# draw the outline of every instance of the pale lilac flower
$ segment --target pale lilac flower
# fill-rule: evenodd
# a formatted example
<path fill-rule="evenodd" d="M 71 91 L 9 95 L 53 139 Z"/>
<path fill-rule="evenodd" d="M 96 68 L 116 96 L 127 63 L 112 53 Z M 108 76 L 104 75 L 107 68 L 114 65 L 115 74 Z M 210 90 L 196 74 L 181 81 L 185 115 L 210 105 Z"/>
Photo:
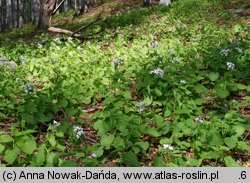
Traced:
<path fill-rule="evenodd" d="M 169 61 L 173 63 L 175 62 L 179 62 L 180 60 L 180 58 L 176 57 L 173 58 Z"/>
<path fill-rule="evenodd" d="M 195 122 L 198 123 L 203 123 L 203 121 L 202 117 L 199 116 L 195 118 Z"/>
<path fill-rule="evenodd" d="M 91 158 L 97 158 L 97 155 L 93 153 L 88 157 Z"/>
<path fill-rule="evenodd" d="M 234 39 L 233 42 L 234 45 L 238 45 L 239 44 L 239 40 L 238 39 Z"/>
<path fill-rule="evenodd" d="M 155 69 L 151 71 L 150 70 L 150 74 L 160 75 L 158 76 L 163 77 L 164 73 L 164 71 L 162 69 L 158 68 Z"/>
<path fill-rule="evenodd" d="M 37 47 L 40 49 L 44 48 L 43 47 L 43 45 L 39 43 L 38 42 Z"/>
<path fill-rule="evenodd" d="M 81 50 L 83 49 L 79 46 L 78 45 L 77 50 Z"/>
<path fill-rule="evenodd" d="M 57 127 L 61 125 L 61 123 L 56 121 L 57 120 L 53 120 L 54 127 L 55 126 Z"/>
<path fill-rule="evenodd" d="M 227 70 L 233 70 L 235 68 L 235 64 L 231 62 L 227 62 L 226 64 L 227 66 Z"/>
<path fill-rule="evenodd" d="M 167 149 L 172 151 L 173 150 L 175 149 L 170 145 L 168 144 L 163 144 L 163 149 Z"/>
<path fill-rule="evenodd" d="M 122 59 L 116 58 L 113 62 L 115 66 L 118 66 L 123 64 L 123 61 L 120 60 Z"/>
<path fill-rule="evenodd" d="M 186 84 L 186 81 L 184 80 L 180 80 L 181 85 L 182 84 Z"/>
<path fill-rule="evenodd" d="M 7 57 L 0 57 L 0 62 L 8 61 Z"/>
<path fill-rule="evenodd" d="M 234 99 L 231 101 L 236 104 L 238 103 L 238 101 Z"/>
<path fill-rule="evenodd" d="M 174 55 L 176 53 L 174 49 L 169 49 L 168 52 L 170 55 Z"/>
<path fill-rule="evenodd" d="M 142 102 L 138 102 L 136 105 L 137 109 L 138 107 L 138 112 L 141 113 L 145 110 L 145 108 Z"/>
<path fill-rule="evenodd" d="M 61 43 L 61 41 L 59 37 L 57 38 L 56 38 L 53 40 L 59 43 Z"/>
<path fill-rule="evenodd" d="M 23 89 L 24 88 L 26 93 L 33 92 L 35 91 L 35 89 L 33 85 L 29 84 L 27 84 L 27 83 L 23 85 Z"/>
<path fill-rule="evenodd" d="M 243 49 L 241 48 L 237 48 L 239 47 L 235 48 L 238 52 L 239 53 L 243 53 Z"/>
<path fill-rule="evenodd" d="M 228 56 L 230 52 L 230 50 L 228 49 L 223 49 L 220 51 L 220 55 L 224 56 Z"/>
<path fill-rule="evenodd" d="M 21 54 L 20 58 L 23 62 L 24 61 L 26 60 L 26 56 L 22 55 Z"/>
<path fill-rule="evenodd" d="M 159 47 L 159 45 L 158 41 L 152 41 L 151 44 L 151 46 L 155 49 Z"/>
<path fill-rule="evenodd" d="M 16 82 L 19 82 L 23 80 L 20 78 L 16 78 Z"/>
<path fill-rule="evenodd" d="M 194 42 L 198 42 L 198 39 L 196 38 L 192 38 L 191 41 Z"/>
<path fill-rule="evenodd" d="M 82 127 L 78 126 L 74 126 L 74 129 L 73 130 L 76 134 L 76 138 L 79 139 L 83 134 L 84 136 L 84 131 Z"/>

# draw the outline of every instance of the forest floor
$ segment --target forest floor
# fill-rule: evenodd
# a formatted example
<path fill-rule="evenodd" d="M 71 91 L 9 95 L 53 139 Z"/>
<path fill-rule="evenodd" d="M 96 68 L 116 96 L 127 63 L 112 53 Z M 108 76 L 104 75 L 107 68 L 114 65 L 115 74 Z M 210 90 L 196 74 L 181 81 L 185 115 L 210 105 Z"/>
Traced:
<path fill-rule="evenodd" d="M 13 72 L 2 72 L 4 77 L 0 77 L 0 100 L 5 102 L 0 104 L 0 166 L 165 166 L 250 166 L 250 130 L 250 71 L 249 28 L 250 24 L 249 5 L 245 0 L 233 0 L 226 3 L 218 3 L 206 0 L 178 0 L 169 7 L 162 7 L 155 5 L 151 7 L 142 7 L 142 0 L 116 0 L 93 8 L 79 16 L 73 18 L 74 10 L 53 17 L 52 26 L 73 31 L 92 22 L 101 12 L 103 19 L 82 32 L 83 40 L 72 39 L 69 35 L 37 30 L 34 26 L 28 25 L 22 29 L 13 29 L 0 34 L 0 57 L 5 57 L 18 63 L 18 69 Z M 75 132 L 85 135 L 79 139 Z"/>

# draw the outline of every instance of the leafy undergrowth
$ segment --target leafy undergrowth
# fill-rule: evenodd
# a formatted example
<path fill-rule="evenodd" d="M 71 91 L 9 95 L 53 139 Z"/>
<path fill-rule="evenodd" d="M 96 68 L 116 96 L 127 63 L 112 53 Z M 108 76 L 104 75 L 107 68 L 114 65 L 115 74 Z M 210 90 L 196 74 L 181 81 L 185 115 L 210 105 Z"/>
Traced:
<path fill-rule="evenodd" d="M 76 40 L 61 38 L 53 39 L 50 35 L 42 34 L 35 39 L 41 43 L 25 44 L 19 42 L 15 44 L 6 42 L 0 46 L 0 57 L 6 57 L 19 65 L 14 69 L 7 66 L 1 67 L 0 82 L 0 155 L 0 166 L 217 166 L 249 166 L 250 149 L 249 145 L 250 115 L 250 58 L 248 25 L 233 17 L 223 9 L 219 1 L 203 0 L 178 0 L 169 7 L 160 7 L 142 8 L 117 15 L 113 15 L 97 25 L 105 29 L 103 37 L 83 42 Z M 139 22 L 135 21 L 141 13 L 144 17 Z"/>

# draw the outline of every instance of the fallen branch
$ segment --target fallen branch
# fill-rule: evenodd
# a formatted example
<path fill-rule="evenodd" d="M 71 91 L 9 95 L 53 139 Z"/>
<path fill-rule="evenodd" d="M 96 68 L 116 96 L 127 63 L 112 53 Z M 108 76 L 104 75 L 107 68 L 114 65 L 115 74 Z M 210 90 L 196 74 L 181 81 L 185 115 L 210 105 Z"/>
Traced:
<path fill-rule="evenodd" d="M 92 22 L 80 28 L 73 32 L 74 33 L 70 36 L 73 37 L 78 33 L 81 32 L 86 29 L 90 27 L 103 18 L 101 18 L 101 13 L 97 16 L 96 20 L 95 20 Z"/>
<path fill-rule="evenodd" d="M 63 34 L 67 34 L 71 35 L 74 33 L 72 31 L 64 29 L 53 27 L 49 27 L 48 30 L 52 32 Z M 78 34 L 76 34 L 72 37 L 75 37 L 82 38 L 82 35 Z"/>

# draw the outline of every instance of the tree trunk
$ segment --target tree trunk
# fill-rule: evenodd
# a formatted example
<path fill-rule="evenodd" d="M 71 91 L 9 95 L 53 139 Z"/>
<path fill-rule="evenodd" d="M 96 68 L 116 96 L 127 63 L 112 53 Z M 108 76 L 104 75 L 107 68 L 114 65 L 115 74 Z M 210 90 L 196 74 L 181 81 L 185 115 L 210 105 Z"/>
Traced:
<path fill-rule="evenodd" d="M 31 7 L 31 11 L 32 23 L 35 25 L 37 25 L 39 20 L 40 3 L 40 0 L 32 0 L 34 1 L 30 1 L 32 2 Z"/>
<path fill-rule="evenodd" d="M 151 4 L 151 0 L 144 0 L 144 6 L 149 6 Z"/>
<path fill-rule="evenodd" d="M 18 0 L 19 4 L 19 8 L 18 21 L 18 26 L 19 28 L 23 27 L 24 23 L 24 4 L 23 0 Z"/>
<path fill-rule="evenodd" d="M 53 11 L 56 5 L 56 0 L 40 0 L 40 13 L 38 27 L 40 29 L 46 29 L 50 27 L 51 25 L 51 17 L 53 13 Z"/>

